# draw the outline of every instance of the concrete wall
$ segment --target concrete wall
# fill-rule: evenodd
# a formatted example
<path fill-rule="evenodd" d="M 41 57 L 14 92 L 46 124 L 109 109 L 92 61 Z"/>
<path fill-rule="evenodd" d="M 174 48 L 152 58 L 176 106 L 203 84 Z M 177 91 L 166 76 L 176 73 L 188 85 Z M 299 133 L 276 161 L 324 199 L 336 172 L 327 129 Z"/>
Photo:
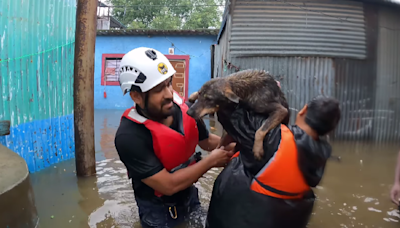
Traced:
<path fill-rule="evenodd" d="M 20 228 L 25 227 L 33 228 L 37 226 L 39 220 L 35 204 L 34 195 L 30 180 L 27 164 L 26 164 L 25 160 L 15 153 L 4 146 L 0 145 L 0 227 L 9 228 Z"/>
<path fill-rule="evenodd" d="M 210 46 L 215 43 L 216 36 L 156 36 L 152 37 L 144 36 L 97 36 L 96 43 L 95 59 L 94 100 L 94 109 L 125 109 L 131 107 L 133 103 L 129 96 L 123 96 L 119 86 L 101 86 L 102 54 L 124 54 L 135 48 L 143 46 L 153 48 L 165 54 L 168 54 L 168 49 L 172 46 L 171 41 L 175 46 L 175 55 L 190 55 L 189 66 L 188 94 L 195 92 L 207 81 L 211 78 L 211 55 Z M 103 98 L 104 90 L 106 88 L 107 98 Z"/>

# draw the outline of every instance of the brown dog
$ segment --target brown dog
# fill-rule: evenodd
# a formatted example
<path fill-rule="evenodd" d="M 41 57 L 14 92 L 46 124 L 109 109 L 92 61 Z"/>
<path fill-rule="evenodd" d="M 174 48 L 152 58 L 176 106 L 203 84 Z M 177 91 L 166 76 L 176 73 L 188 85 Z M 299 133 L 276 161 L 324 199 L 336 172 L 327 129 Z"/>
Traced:
<path fill-rule="evenodd" d="M 226 77 L 213 79 L 205 83 L 198 92 L 193 93 L 189 98 L 189 101 L 195 102 L 187 112 L 187 114 L 196 119 L 201 119 L 204 115 L 216 112 L 219 110 L 232 109 L 239 101 L 244 103 L 251 109 L 257 113 L 264 114 L 269 116 L 264 122 L 262 126 L 257 130 L 253 147 L 253 151 L 254 155 L 257 159 L 261 159 L 264 153 L 263 148 L 263 141 L 267 133 L 279 124 L 282 123 L 288 124 L 289 120 L 289 114 L 288 105 L 285 97 L 274 78 L 264 71 L 254 70 L 246 70 L 238 72 Z M 220 146 L 229 143 L 225 130 L 221 139 Z"/>

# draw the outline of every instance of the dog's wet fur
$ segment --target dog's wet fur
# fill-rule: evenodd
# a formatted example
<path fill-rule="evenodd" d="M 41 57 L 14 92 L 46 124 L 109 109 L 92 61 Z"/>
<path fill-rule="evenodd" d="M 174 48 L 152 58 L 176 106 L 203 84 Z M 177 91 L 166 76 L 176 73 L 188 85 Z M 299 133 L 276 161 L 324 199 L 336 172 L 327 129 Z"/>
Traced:
<path fill-rule="evenodd" d="M 289 120 L 289 110 L 286 98 L 273 77 L 265 71 L 259 70 L 244 70 L 225 77 L 213 79 L 205 83 L 198 92 L 193 93 L 189 98 L 189 102 L 195 102 L 187 112 L 188 115 L 196 119 L 199 119 L 208 114 L 224 110 L 232 110 L 239 102 L 243 102 L 247 107 L 257 113 L 264 114 L 269 116 L 264 122 L 262 126 L 256 132 L 253 150 L 254 156 L 259 160 L 263 155 L 263 141 L 267 133 L 281 123 L 288 124 Z M 224 132 L 219 146 L 225 146 L 233 140 Z"/>

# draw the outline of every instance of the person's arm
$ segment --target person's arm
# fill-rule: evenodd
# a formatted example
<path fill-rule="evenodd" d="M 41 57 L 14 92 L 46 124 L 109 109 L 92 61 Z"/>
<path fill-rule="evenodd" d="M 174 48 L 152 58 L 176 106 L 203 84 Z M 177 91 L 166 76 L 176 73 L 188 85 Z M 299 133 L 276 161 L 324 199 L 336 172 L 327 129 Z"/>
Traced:
<path fill-rule="evenodd" d="M 224 150 L 216 149 L 211 154 L 195 164 L 179 170 L 171 174 L 165 169 L 152 176 L 142 180 L 145 184 L 156 190 L 164 195 L 172 195 L 191 186 L 194 183 L 206 172 L 213 167 L 220 167 L 225 165 L 233 154 L 225 152 Z"/>
<path fill-rule="evenodd" d="M 201 141 L 199 141 L 198 145 L 204 150 L 208 151 L 212 151 L 212 150 L 216 149 L 219 143 L 221 138 L 220 137 L 216 135 L 211 133 L 210 135 L 209 133 L 209 137 Z"/>
<path fill-rule="evenodd" d="M 165 195 L 171 195 L 188 187 L 194 183 L 206 172 L 213 167 L 224 166 L 229 160 L 232 154 L 222 150 L 214 150 L 210 155 L 193 165 L 170 174 L 163 166 L 155 154 L 153 148 L 150 132 L 140 132 L 140 134 L 131 134 L 117 135 L 115 141 L 115 145 L 121 160 L 127 168 L 130 176 L 134 179 L 139 179 L 147 185 L 157 191 Z"/>
<path fill-rule="evenodd" d="M 400 151 L 399 151 L 397 159 L 397 162 L 395 170 L 395 178 L 394 183 L 396 184 L 400 184 Z"/>
<path fill-rule="evenodd" d="M 390 195 L 391 197 L 392 202 L 396 204 L 397 205 L 399 205 L 400 189 L 400 150 L 397 158 L 397 162 L 395 170 L 395 178 L 393 187 L 392 187 Z"/>

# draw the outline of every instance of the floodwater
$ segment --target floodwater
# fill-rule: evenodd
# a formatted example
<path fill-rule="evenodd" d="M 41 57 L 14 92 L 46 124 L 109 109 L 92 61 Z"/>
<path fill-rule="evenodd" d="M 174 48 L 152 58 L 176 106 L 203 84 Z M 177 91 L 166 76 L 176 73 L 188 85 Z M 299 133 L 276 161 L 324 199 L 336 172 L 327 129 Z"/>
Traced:
<path fill-rule="evenodd" d="M 76 178 L 74 160 L 65 161 L 30 176 L 34 191 L 36 206 L 40 218 L 39 227 L 44 228 L 71 228 L 103 227 L 107 228 L 128 227 L 140 228 L 137 209 L 130 181 L 127 178 L 125 166 L 120 162 L 114 146 L 114 136 L 117 129 L 122 111 L 95 110 L 95 128 L 97 171 L 97 176 L 86 178 Z M 396 145 L 377 145 L 369 143 L 343 142 L 336 142 L 332 144 L 334 154 L 342 157 L 340 162 L 333 160 L 328 162 L 325 175 L 321 183 L 315 190 L 318 199 L 315 206 L 313 215 L 309 225 L 310 228 L 331 228 L 344 227 L 383 228 L 399 227 L 400 217 L 396 208 L 391 202 L 389 196 L 390 189 L 394 179 L 394 172 L 397 154 L 400 148 Z M 183 227 L 203 227 L 213 183 L 220 170 L 212 169 L 207 173 L 195 184 L 198 188 L 203 207 L 203 211 L 196 213 L 188 224 L 184 224 Z M 213 132 L 220 127 L 211 120 L 206 122 Z"/>

